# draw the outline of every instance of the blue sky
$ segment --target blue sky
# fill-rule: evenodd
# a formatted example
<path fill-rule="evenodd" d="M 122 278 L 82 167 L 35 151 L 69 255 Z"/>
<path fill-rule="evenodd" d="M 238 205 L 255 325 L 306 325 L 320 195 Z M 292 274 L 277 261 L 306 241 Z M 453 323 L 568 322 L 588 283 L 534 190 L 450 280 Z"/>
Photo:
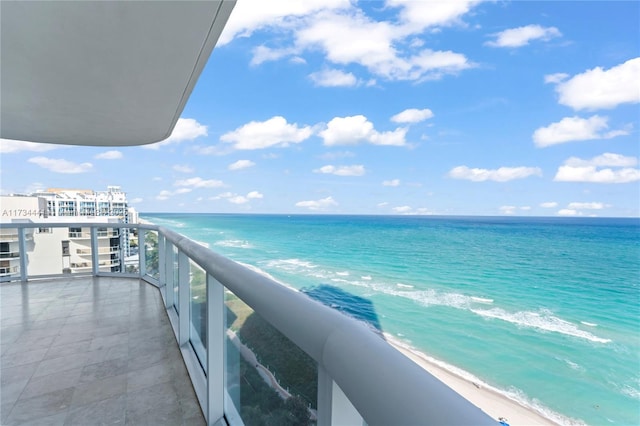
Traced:
<path fill-rule="evenodd" d="M 330 0 L 256 2 L 239 0 L 225 29 L 170 139 L 144 147 L 117 148 L 56 146 L 2 140 L 1 193 L 22 193 L 50 187 L 105 189 L 107 185 L 120 185 L 134 207 L 143 212 L 301 213 L 580 216 L 640 216 L 639 126 L 640 72 L 639 1 L 504 2 L 456 1 L 443 2 L 390 0 L 386 2 Z"/>

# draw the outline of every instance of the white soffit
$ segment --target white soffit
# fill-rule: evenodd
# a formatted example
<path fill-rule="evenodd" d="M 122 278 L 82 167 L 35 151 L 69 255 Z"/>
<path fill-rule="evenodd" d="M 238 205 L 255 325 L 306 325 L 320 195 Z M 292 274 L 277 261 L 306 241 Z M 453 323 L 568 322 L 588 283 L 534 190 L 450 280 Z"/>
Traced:
<path fill-rule="evenodd" d="M 0 138 L 61 144 L 117 146 L 148 144 L 166 139 L 171 133 L 201 72 L 229 17 L 236 1 L 5 1 L 0 2 Z"/>

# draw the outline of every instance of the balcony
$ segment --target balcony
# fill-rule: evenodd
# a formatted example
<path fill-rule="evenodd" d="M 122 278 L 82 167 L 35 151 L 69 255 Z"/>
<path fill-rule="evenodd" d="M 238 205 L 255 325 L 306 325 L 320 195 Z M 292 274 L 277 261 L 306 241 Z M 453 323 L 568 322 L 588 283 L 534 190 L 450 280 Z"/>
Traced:
<path fill-rule="evenodd" d="M 0 259 L 15 259 L 19 258 L 20 254 L 19 252 L 15 251 L 10 251 L 6 252 L 0 252 Z"/>
<path fill-rule="evenodd" d="M 109 424 L 159 424 L 172 425 L 205 423 L 158 290 L 139 279 L 109 277 L 42 280 L 37 282 L 4 284 L 0 288 L 2 319 L 2 359 L 2 399 L 0 425 L 28 424 L 76 425 Z"/>
<path fill-rule="evenodd" d="M 99 224 L 83 225 L 89 231 L 93 261 L 84 267 L 91 276 L 75 277 L 49 271 L 43 281 L 27 263 L 28 255 L 20 256 L 21 267 L 13 282 L 0 285 L 2 305 L 2 424 L 38 423 L 65 424 L 93 424 L 97 414 L 113 423 L 166 425 L 182 424 L 237 425 L 270 422 L 274 424 L 342 425 L 497 424 L 491 418 L 393 348 L 373 328 L 221 256 L 166 228 L 147 225 L 114 224 L 110 227 L 136 232 L 141 250 L 135 264 L 119 264 L 107 271 L 100 270 L 98 244 Z M 34 224 L 11 224 L 22 236 Z M 47 224 L 52 227 L 66 227 L 70 224 Z"/>
<path fill-rule="evenodd" d="M 18 274 L 19 270 L 17 266 L 12 266 L 14 267 L 0 267 L 0 276 L 4 277 L 8 277 L 13 275 Z"/>

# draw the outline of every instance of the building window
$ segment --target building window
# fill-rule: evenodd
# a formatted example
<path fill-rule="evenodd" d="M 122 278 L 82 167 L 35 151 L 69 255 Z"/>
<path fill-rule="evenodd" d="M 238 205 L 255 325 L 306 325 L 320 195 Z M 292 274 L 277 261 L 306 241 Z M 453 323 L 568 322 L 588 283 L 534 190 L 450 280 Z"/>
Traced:
<path fill-rule="evenodd" d="M 52 228 L 38 228 L 37 231 L 38 234 L 48 233 L 52 233 Z"/>
<path fill-rule="evenodd" d="M 62 241 L 62 255 L 65 256 L 70 256 L 69 241 Z"/>

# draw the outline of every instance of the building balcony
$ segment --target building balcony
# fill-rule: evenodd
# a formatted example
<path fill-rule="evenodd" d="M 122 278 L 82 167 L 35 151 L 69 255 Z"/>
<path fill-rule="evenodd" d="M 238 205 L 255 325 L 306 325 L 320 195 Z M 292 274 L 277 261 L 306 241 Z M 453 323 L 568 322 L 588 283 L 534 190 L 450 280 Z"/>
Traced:
<path fill-rule="evenodd" d="M 69 231 L 68 236 L 71 239 L 91 239 L 91 233 L 83 231 Z M 97 238 L 112 238 L 119 237 L 119 233 L 118 230 L 110 230 L 108 231 L 101 230 L 97 231 Z"/>
<path fill-rule="evenodd" d="M 0 267 L 0 276 L 4 277 L 8 277 L 13 275 L 17 275 L 19 273 L 19 269 L 16 265 L 11 267 Z"/>
<path fill-rule="evenodd" d="M 225 258 L 170 229 L 149 225 L 113 224 L 113 228 L 136 231 L 141 250 L 136 259 L 101 270 L 97 238 L 91 238 L 92 262 L 73 264 L 91 276 L 75 276 L 47 271 L 45 280 L 27 265 L 28 254 L 20 257 L 21 267 L 13 282 L 0 284 L 2 356 L 2 405 L 0 424 L 80 424 L 113 423 L 167 425 L 186 424 L 230 425 L 257 424 L 348 425 L 497 424 L 494 420 L 393 348 L 372 327 Z M 89 231 L 96 233 L 101 224 L 92 224 Z M 10 224 L 24 229 L 35 224 Z M 47 224 L 53 227 L 68 227 L 68 224 Z"/>
<path fill-rule="evenodd" d="M 98 254 L 102 256 L 105 255 L 119 254 L 120 250 L 121 249 L 117 246 L 111 246 L 113 247 L 103 248 L 99 248 L 98 250 Z M 92 252 L 91 249 L 76 249 L 76 254 L 80 255 L 81 256 L 91 256 Z"/>
<path fill-rule="evenodd" d="M 17 251 L 9 251 L 7 252 L 0 252 L 0 259 L 16 259 L 20 257 L 20 253 Z"/>

